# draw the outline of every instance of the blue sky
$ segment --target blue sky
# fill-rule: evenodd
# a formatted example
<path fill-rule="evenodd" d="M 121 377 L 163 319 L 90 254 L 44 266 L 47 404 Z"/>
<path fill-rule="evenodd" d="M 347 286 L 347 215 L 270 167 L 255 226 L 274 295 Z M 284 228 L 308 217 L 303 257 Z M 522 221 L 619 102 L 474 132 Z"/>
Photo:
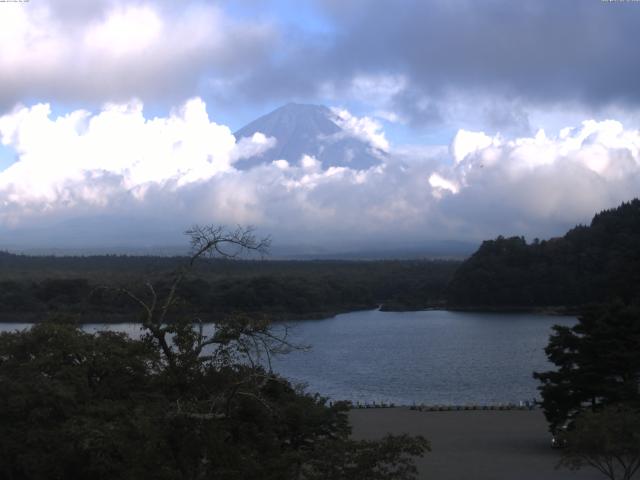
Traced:
<path fill-rule="evenodd" d="M 0 145 L 0 172 L 6 168 L 10 165 L 15 162 L 15 151 L 11 148 Z"/>
<path fill-rule="evenodd" d="M 640 93 L 636 84 L 640 69 L 637 59 L 639 3 L 560 0 L 451 0 L 248 0 L 122 1 L 39 0 L 26 3 L 0 3 L 0 205 L 0 244 L 26 243 L 33 228 L 44 228 L 52 235 L 42 242 L 99 244 L 104 235 L 95 227 L 95 238 L 85 238 L 68 228 L 100 218 L 105 232 L 120 234 L 122 243 L 175 243 L 188 223 L 251 223 L 289 244 L 334 244 L 333 248 L 360 248 L 380 237 L 389 246 L 400 238 L 411 244 L 452 239 L 475 242 L 504 233 L 545 238 L 588 219 L 598 210 L 637 196 L 640 185 Z M 309 155 L 282 159 L 247 170 L 237 168 L 241 159 L 274 151 L 290 140 L 262 135 L 239 142 L 230 133 L 288 102 L 326 105 L 342 131 L 334 138 L 318 138 L 313 152 L 347 139 L 360 148 L 378 149 L 379 164 L 365 170 L 346 164 L 336 170 Z"/>
<path fill-rule="evenodd" d="M 251 21 L 257 18 L 276 23 L 285 28 L 295 27 L 311 34 L 332 34 L 334 30 L 333 25 L 326 17 L 318 6 L 312 2 L 289 0 L 265 0 L 259 3 L 252 1 L 241 0 L 224 2 L 224 9 L 231 16 L 238 19 Z"/>

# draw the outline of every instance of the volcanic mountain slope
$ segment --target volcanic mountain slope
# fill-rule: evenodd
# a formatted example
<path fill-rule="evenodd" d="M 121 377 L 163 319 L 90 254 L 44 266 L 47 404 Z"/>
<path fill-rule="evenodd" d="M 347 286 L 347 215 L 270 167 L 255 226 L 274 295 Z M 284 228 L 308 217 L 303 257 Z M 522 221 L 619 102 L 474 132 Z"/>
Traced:
<path fill-rule="evenodd" d="M 337 167 L 341 166 L 359 170 L 367 169 L 382 162 L 385 152 L 371 145 L 340 125 L 342 123 L 339 116 L 326 106 L 289 103 L 259 118 L 234 133 L 238 141 L 259 132 L 265 135 L 276 139 L 276 145 L 260 155 L 240 160 L 235 165 L 237 169 L 246 170 L 262 164 L 282 159 L 286 160 L 292 165 L 298 165 L 304 155 L 311 156 L 322 163 L 322 168 Z"/>

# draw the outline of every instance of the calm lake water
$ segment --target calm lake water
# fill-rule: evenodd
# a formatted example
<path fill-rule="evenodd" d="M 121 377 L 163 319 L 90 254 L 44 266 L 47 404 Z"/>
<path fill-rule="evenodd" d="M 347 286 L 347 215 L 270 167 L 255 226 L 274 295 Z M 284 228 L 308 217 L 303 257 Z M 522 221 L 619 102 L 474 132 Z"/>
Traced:
<path fill-rule="evenodd" d="M 296 344 L 312 346 L 309 351 L 295 351 L 273 360 L 273 369 L 293 381 L 307 384 L 308 392 L 318 392 L 334 400 L 345 399 L 355 402 L 383 402 L 399 404 L 490 404 L 530 400 L 538 397 L 537 383 L 532 377 L 532 371 L 543 371 L 550 368 L 543 351 L 554 324 L 571 325 L 577 321 L 570 317 L 553 317 L 534 314 L 498 314 L 440 311 L 400 312 L 362 311 L 339 315 L 330 319 L 288 322 L 290 340 Z M 138 324 L 101 325 L 92 324 L 84 326 L 89 332 L 104 329 L 124 331 L 134 337 L 141 331 Z M 24 324 L 0 324 L 0 330 L 11 330 L 28 327 Z M 276 330 L 284 326 L 276 324 Z"/>

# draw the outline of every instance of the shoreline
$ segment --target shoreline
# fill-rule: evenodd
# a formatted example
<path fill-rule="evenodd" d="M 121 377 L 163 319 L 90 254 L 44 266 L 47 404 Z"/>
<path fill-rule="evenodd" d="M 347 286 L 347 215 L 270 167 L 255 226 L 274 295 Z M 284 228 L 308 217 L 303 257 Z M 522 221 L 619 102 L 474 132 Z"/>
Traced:
<path fill-rule="evenodd" d="M 508 306 L 447 306 L 446 310 L 450 311 L 488 313 L 532 313 L 553 316 L 575 316 L 579 315 L 582 308 L 581 306 L 544 306 L 530 307 Z"/>
<path fill-rule="evenodd" d="M 418 404 L 406 405 L 380 402 L 364 403 L 347 401 L 350 410 L 385 409 L 399 408 L 422 412 L 440 412 L 485 411 L 507 411 L 514 410 L 529 411 L 538 409 L 536 399 L 529 401 L 522 401 L 517 404 L 510 402 L 502 402 L 486 404 Z"/>
<path fill-rule="evenodd" d="M 552 316 L 579 316 L 580 307 L 567 307 L 563 306 L 547 307 L 503 307 L 481 306 L 467 307 L 439 305 L 429 305 L 419 308 L 401 308 L 397 306 L 393 308 L 386 308 L 384 304 L 365 306 L 358 306 L 345 309 L 297 314 L 289 312 L 273 314 L 261 312 L 239 312 L 245 315 L 273 315 L 273 323 L 321 320 L 333 318 L 339 315 L 367 311 L 377 311 L 393 313 L 429 311 L 443 311 L 476 313 L 521 314 L 528 313 Z M 71 318 L 92 317 L 92 321 L 78 322 L 80 324 L 111 324 L 142 323 L 132 319 L 139 316 L 136 314 L 120 313 L 108 314 L 96 312 L 28 312 L 16 313 L 0 314 L 0 324 L 13 323 L 26 323 L 33 324 L 40 323 L 57 314 Z M 234 315 L 233 313 L 218 313 L 210 315 L 210 319 L 202 323 L 215 323 L 216 319 Z"/>

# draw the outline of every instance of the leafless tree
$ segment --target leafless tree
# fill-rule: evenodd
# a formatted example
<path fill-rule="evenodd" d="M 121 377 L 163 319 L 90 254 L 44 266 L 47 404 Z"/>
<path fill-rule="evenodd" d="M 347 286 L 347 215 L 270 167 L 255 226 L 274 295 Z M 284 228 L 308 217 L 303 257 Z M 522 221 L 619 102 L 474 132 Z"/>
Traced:
<path fill-rule="evenodd" d="M 195 225 L 184 233 L 190 238 L 191 253 L 184 265 L 178 268 L 174 274 L 167 293 L 161 296 L 150 281 L 144 283 L 149 294 L 144 296 L 122 287 L 119 291 L 137 303 L 143 311 L 142 326 L 158 344 L 170 366 L 176 366 L 178 359 L 178 352 L 170 340 L 168 336 L 176 334 L 176 325 L 169 321 L 168 314 L 178 301 L 179 297 L 178 292 L 180 285 L 199 259 L 204 257 L 235 258 L 244 253 L 253 252 L 262 256 L 267 255 L 271 242 L 269 237 L 257 239 L 252 228 L 239 227 L 232 231 L 227 230 L 221 226 L 205 226 Z M 269 360 L 271 353 L 280 351 L 289 345 L 286 338 L 274 336 L 269 329 L 269 322 L 264 318 L 252 318 L 241 316 L 220 325 L 211 337 L 204 336 L 202 321 L 197 318 L 191 319 L 188 325 L 198 324 L 194 331 L 193 344 L 189 346 L 189 353 L 192 357 L 210 361 L 211 356 L 203 356 L 203 350 L 210 345 L 228 345 L 233 342 L 234 346 L 247 357 L 250 362 L 254 362 L 251 353 L 259 350 L 265 352 Z"/>
<path fill-rule="evenodd" d="M 184 233 L 190 238 L 191 252 L 185 263 L 174 272 L 168 289 L 161 295 L 150 281 L 146 282 L 147 295 L 138 294 L 124 287 L 118 290 L 134 301 L 143 309 L 142 327 L 147 333 L 147 337 L 159 347 L 170 369 L 185 373 L 199 364 L 217 368 L 241 364 L 251 367 L 250 372 L 221 392 L 217 392 L 204 404 L 194 405 L 187 399 L 177 399 L 174 414 L 202 419 L 223 418 L 229 415 L 230 407 L 234 399 L 241 396 L 250 397 L 268 409 L 269 405 L 260 396 L 261 387 L 269 381 L 283 381 L 271 373 L 271 358 L 273 354 L 285 353 L 291 350 L 305 348 L 291 343 L 288 338 L 288 331 L 286 327 L 276 335 L 272 331 L 269 319 L 265 316 L 240 314 L 216 323 L 213 333 L 208 336 L 204 334 L 202 321 L 198 318 L 176 320 L 169 317 L 169 313 L 179 300 L 179 286 L 200 259 L 204 257 L 235 258 L 248 252 L 266 255 L 270 246 L 270 237 L 257 239 L 252 228 L 237 228 L 231 232 L 220 226 L 203 226 L 195 225 Z M 266 360 L 266 372 L 263 364 L 262 360 Z"/>

